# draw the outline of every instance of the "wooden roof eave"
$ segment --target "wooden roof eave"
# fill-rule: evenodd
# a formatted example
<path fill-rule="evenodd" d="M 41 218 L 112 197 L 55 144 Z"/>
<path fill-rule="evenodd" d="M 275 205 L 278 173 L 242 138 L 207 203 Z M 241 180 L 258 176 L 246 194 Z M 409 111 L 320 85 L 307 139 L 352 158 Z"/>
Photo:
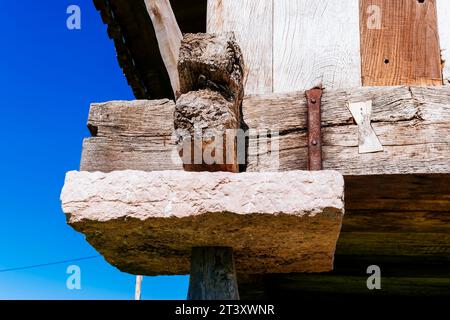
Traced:
<path fill-rule="evenodd" d="M 173 98 L 169 76 L 163 62 L 159 49 L 154 29 L 146 8 L 144 0 L 93 0 L 96 8 L 100 13 L 103 21 L 108 27 L 108 35 L 114 41 L 118 61 L 136 98 L 141 99 L 148 99 Z M 177 0 L 171 0 L 171 4 L 182 33 L 206 32 L 206 0 L 193 0 L 189 1 Z"/>

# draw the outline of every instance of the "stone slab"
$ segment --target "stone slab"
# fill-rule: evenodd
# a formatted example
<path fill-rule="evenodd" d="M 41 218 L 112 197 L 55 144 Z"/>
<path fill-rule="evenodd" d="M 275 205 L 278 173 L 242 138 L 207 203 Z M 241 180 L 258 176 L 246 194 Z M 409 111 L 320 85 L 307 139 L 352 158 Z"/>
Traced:
<path fill-rule="evenodd" d="M 68 171 L 61 197 L 63 210 L 67 217 L 68 224 L 86 235 L 87 240 L 103 255 L 108 262 L 125 272 L 142 275 L 189 274 L 189 258 L 192 246 L 229 246 L 234 248 L 237 273 L 249 274 L 305 272 L 323 272 L 332 270 L 334 253 L 344 214 L 344 181 L 342 175 L 335 171 L 303 171 L 247 173 L 213 172 L 159 171 L 148 172 L 127 170 L 108 173 Z"/>

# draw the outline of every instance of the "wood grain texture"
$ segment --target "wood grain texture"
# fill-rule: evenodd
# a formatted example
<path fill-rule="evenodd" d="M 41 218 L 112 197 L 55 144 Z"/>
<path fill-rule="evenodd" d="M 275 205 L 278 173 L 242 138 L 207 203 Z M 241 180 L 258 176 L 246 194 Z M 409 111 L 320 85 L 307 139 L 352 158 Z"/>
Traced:
<path fill-rule="evenodd" d="M 182 38 L 182 34 L 173 11 L 169 0 L 144 0 L 145 4 L 153 25 L 158 43 L 160 53 L 168 73 L 173 91 L 175 96 L 179 90 L 179 77 L 177 67 L 180 46 Z"/>
<path fill-rule="evenodd" d="M 449 173 L 450 137 L 450 88 L 446 87 L 363 87 L 358 89 L 325 91 L 322 100 L 323 168 L 341 171 L 344 175 L 359 175 L 441 173 Z M 80 170 L 109 172 L 114 170 L 133 169 L 139 170 L 180 169 L 174 138 L 169 134 L 173 119 L 173 106 L 169 107 L 167 102 L 155 113 L 156 106 L 136 108 L 139 116 L 133 115 L 134 111 L 130 106 L 124 108 L 123 112 L 113 112 L 114 108 L 103 108 L 104 116 L 96 115 L 97 137 L 85 139 Z M 247 157 L 247 171 L 272 171 L 305 170 L 307 165 L 306 103 L 304 92 L 284 94 L 251 95 L 243 100 L 243 121 L 250 130 Z M 372 117 L 372 125 L 384 149 L 382 153 L 358 154 L 358 127 L 346 105 L 350 102 L 357 102 L 371 100 L 373 104 Z M 113 122 L 107 121 L 108 117 L 116 117 Z M 151 119 L 152 121 L 144 122 L 139 119 Z M 94 121 L 94 117 L 90 122 L 92 127 Z M 103 132 L 110 132 L 106 137 Z M 97 114 L 92 110 L 91 115 Z"/>
<path fill-rule="evenodd" d="M 322 102 L 323 168 L 337 170 L 346 175 L 435 173 L 448 173 L 450 169 L 449 157 L 450 151 L 450 112 L 449 89 L 445 87 L 433 88 L 386 87 L 370 88 L 366 87 L 352 90 L 325 91 Z M 270 155 L 270 148 L 261 150 L 249 146 L 247 171 L 302 170 L 307 168 L 306 109 L 302 91 L 296 94 L 286 94 L 286 101 L 278 94 L 275 98 L 270 96 L 246 97 L 243 104 L 243 114 L 244 120 L 249 128 L 267 129 L 280 133 L 269 138 L 269 145 L 274 144 L 279 151 Z M 358 129 L 346 104 L 350 102 L 357 102 L 373 100 L 372 125 L 384 149 L 382 153 L 358 154 Z M 251 136 L 249 145 L 254 146 L 263 142 L 258 137 Z"/>
<path fill-rule="evenodd" d="M 92 137 L 84 139 L 80 170 L 85 171 L 94 171 L 111 172 L 109 171 L 131 169 L 147 171 L 160 170 L 182 170 L 183 166 L 177 152 L 176 139 L 174 133 L 173 116 L 175 108 L 175 103 L 169 99 L 157 100 L 115 101 L 92 104 L 89 112 L 88 124 Z"/>
<path fill-rule="evenodd" d="M 240 126 L 240 108 L 241 100 L 237 103 L 226 100 L 220 93 L 206 89 L 207 90 L 192 91 L 185 94 L 181 95 L 177 101 L 174 117 L 174 122 L 180 154 L 183 162 L 183 166 L 186 171 L 220 171 L 239 172 L 239 166 L 237 156 L 237 146 L 234 134 L 230 135 L 238 130 Z"/>
<path fill-rule="evenodd" d="M 272 92 L 273 83 L 272 74 L 272 68 L 273 8 L 273 0 L 208 0 L 207 19 L 207 33 L 234 32 L 238 43 L 242 50 L 246 67 L 245 93 L 263 93 Z"/>
<path fill-rule="evenodd" d="M 450 297 L 450 282 L 449 273 L 441 272 L 441 275 L 433 275 L 432 271 L 443 266 L 448 267 L 450 263 L 445 260 L 436 260 L 425 265 L 420 265 L 420 259 L 409 259 L 405 257 L 401 259 L 393 259 L 388 256 L 375 256 L 371 259 L 362 259 L 358 261 L 351 260 L 346 257 L 336 256 L 336 264 L 340 271 L 318 274 L 308 274 L 304 273 L 287 275 L 277 274 L 250 277 L 242 276 L 238 277 L 242 300 L 275 300 L 302 301 L 302 304 L 316 306 L 318 301 L 326 301 L 327 308 L 331 308 L 332 312 L 349 301 L 353 304 L 369 306 L 374 304 L 386 306 L 398 307 L 403 304 L 406 310 L 411 304 L 422 305 L 433 305 L 437 303 L 443 305 Z M 381 284 L 382 290 L 368 290 L 366 283 L 369 276 L 366 272 L 368 265 L 381 265 Z M 356 265 L 354 269 L 349 270 L 347 265 L 352 262 Z M 401 270 L 402 274 L 396 273 L 395 270 Z M 390 275 L 394 272 L 395 276 Z"/>
<path fill-rule="evenodd" d="M 233 256 L 233 249 L 226 247 L 198 247 L 192 249 L 191 261 L 190 284 L 188 294 L 188 300 L 239 300 L 239 294 Z"/>
<path fill-rule="evenodd" d="M 273 48 L 274 60 L 273 70 L 274 92 L 286 92 L 309 89 L 315 86 L 322 85 L 327 89 L 335 89 L 355 87 L 361 86 L 358 9 L 358 0 L 346 0 L 342 1 L 324 0 L 320 1 L 312 0 L 299 1 L 295 0 L 274 0 L 274 28 L 273 32 L 274 38 Z"/>
<path fill-rule="evenodd" d="M 117 59 L 137 100 L 138 99 L 151 99 L 170 98 L 174 97 L 168 73 L 160 53 L 153 25 L 143 0 L 136 1 L 124 0 L 93 0 L 95 6 L 101 15 L 102 20 L 108 27 L 108 35 L 114 42 L 117 54 Z M 207 0 L 169 0 L 182 33 L 189 33 L 206 32 L 206 6 Z"/>
<path fill-rule="evenodd" d="M 450 85 L 450 17 L 450 1 L 446 0 L 437 0 L 438 26 L 440 42 L 443 67 L 443 80 L 445 85 Z"/>
<path fill-rule="evenodd" d="M 233 33 L 228 32 L 226 33 L 208 34 L 203 33 L 191 34 L 185 34 L 181 45 L 178 66 L 180 77 L 180 93 L 182 94 L 203 89 L 207 89 L 219 92 L 228 100 L 233 101 L 237 104 L 240 104 L 244 94 L 244 64 L 242 52 Z"/>
<path fill-rule="evenodd" d="M 374 181 L 372 185 L 360 184 L 358 189 L 354 188 L 359 181 L 352 181 L 351 187 L 346 179 L 346 198 L 346 213 L 336 249 L 333 272 L 318 274 L 293 274 L 285 275 L 277 274 L 258 276 L 250 276 L 238 275 L 240 293 L 242 299 L 262 299 L 274 297 L 304 298 L 314 300 L 317 294 L 322 299 L 332 297 L 334 301 L 356 301 L 364 296 L 371 304 L 378 298 L 407 297 L 410 304 L 413 297 L 420 297 L 422 303 L 426 297 L 441 298 L 450 296 L 450 218 L 448 201 L 450 193 L 448 184 L 444 179 L 438 184 L 438 177 L 423 176 L 419 177 L 407 176 L 366 176 L 366 182 Z M 414 210 L 415 204 L 419 204 L 427 197 L 437 197 L 443 190 L 447 195 L 447 210 L 439 212 Z M 366 282 L 368 277 L 366 270 L 369 265 L 380 265 L 382 276 L 382 289 L 376 292 L 367 290 Z M 392 206 L 395 201 L 393 194 L 400 199 L 408 197 L 409 209 L 405 207 L 382 208 L 368 209 L 379 201 L 390 201 Z M 377 189 L 372 187 L 381 182 Z M 372 200 L 370 193 L 376 194 Z M 359 203 L 366 209 L 360 209 Z M 354 203 L 358 201 L 357 210 Z"/>
<path fill-rule="evenodd" d="M 229 137 L 230 131 L 236 132 L 240 127 L 241 106 L 244 93 L 244 64 L 242 52 L 232 32 L 209 34 L 202 33 L 185 35 L 182 42 L 178 67 L 180 78 L 180 90 L 181 94 L 177 100 L 174 115 L 174 126 L 178 136 L 178 144 L 181 151 L 185 171 L 222 171 L 239 172 L 239 165 L 237 159 L 237 146 L 235 137 Z"/>
<path fill-rule="evenodd" d="M 404 212 L 423 212 L 428 211 L 437 213 L 448 214 L 450 210 L 450 174 L 434 174 L 430 175 L 420 174 L 415 175 L 387 175 L 353 176 L 345 176 L 346 212 L 361 213 L 365 212 L 370 215 L 371 211 L 376 212 L 385 211 L 398 213 L 400 215 Z M 404 223 L 412 225 L 420 224 L 422 229 L 427 225 L 429 225 L 426 219 L 415 219 Z M 443 229 L 435 228 L 433 232 L 440 233 Z M 375 228 L 372 224 L 367 226 Z M 446 225 L 442 221 L 441 226 Z M 437 227 L 439 223 L 434 224 Z"/>
<path fill-rule="evenodd" d="M 394 1 L 388 0 L 360 0 L 360 9 L 361 51 L 361 65 L 362 81 L 364 86 L 415 85 L 442 85 L 442 76 L 439 37 L 437 22 L 436 0 L 421 1 L 403 0 Z"/>

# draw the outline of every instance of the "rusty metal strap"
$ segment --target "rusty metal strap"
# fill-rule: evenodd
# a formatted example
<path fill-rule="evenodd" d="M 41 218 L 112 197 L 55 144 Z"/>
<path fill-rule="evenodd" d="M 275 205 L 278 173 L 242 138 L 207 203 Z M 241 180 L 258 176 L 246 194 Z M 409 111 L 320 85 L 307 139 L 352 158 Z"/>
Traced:
<path fill-rule="evenodd" d="M 306 91 L 308 120 L 308 170 L 322 170 L 322 151 L 321 128 L 321 106 L 322 88 L 313 88 L 313 89 Z"/>

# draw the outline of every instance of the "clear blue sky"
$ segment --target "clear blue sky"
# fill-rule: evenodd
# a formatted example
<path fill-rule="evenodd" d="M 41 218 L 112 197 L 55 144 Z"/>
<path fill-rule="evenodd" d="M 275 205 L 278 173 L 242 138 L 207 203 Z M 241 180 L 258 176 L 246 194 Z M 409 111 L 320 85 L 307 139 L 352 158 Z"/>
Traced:
<path fill-rule="evenodd" d="M 83 236 L 66 225 L 64 215 L 61 211 L 59 197 L 66 171 L 78 169 L 83 138 L 89 135 L 86 125 L 89 103 L 120 99 L 133 99 L 133 95 L 118 65 L 112 41 L 107 37 L 106 30 L 91 0 L 66 1 L 62 0 L 23 0 L 19 1 L 2 1 L 0 15 L 1 44 L 0 49 L 0 90 L 1 122 L 0 127 L 2 142 L 0 162 L 0 270 L 95 255 L 96 251 L 85 241 Z M 20 271 L 0 272 L 0 299 L 133 299 L 135 276 L 122 273 L 107 263 L 101 257 L 96 259 Z M 143 299 L 185 299 L 189 277 L 145 277 L 143 284 Z M 66 267 L 76 263 L 81 269 L 81 290 L 67 290 L 66 285 Z M 81 30 L 67 30 L 66 25 L 66 9 L 73 3 L 81 8 Z"/>

